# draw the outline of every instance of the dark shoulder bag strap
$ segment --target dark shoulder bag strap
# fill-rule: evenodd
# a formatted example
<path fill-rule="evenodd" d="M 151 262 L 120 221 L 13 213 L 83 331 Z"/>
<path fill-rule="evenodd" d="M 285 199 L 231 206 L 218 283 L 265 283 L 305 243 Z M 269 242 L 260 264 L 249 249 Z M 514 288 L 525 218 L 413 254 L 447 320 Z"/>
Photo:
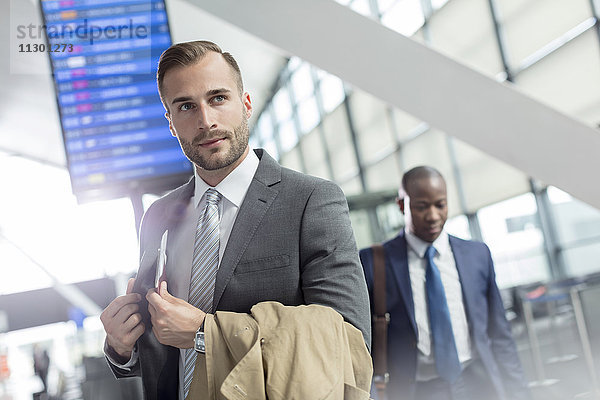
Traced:
<path fill-rule="evenodd" d="M 389 379 L 387 356 L 387 336 L 389 320 L 389 313 L 387 313 L 386 296 L 385 251 L 383 245 L 372 245 L 373 257 L 373 267 L 374 279 L 373 290 L 374 312 L 373 319 L 374 341 L 373 350 L 374 348 L 374 381 L 379 399 L 384 400 L 386 386 Z"/>

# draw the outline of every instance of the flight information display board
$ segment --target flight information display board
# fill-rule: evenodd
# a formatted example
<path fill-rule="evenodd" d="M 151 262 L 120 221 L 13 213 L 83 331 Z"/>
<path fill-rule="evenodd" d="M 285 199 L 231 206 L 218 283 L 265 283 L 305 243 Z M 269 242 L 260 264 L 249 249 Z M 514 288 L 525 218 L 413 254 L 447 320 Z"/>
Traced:
<path fill-rule="evenodd" d="M 126 196 L 132 193 L 157 192 L 171 188 L 187 180 L 192 173 L 191 164 L 183 154 L 176 139 L 171 136 L 156 86 L 156 69 L 160 54 L 171 45 L 171 40 L 164 0 L 41 0 L 42 11 L 47 39 L 47 49 L 52 65 L 63 135 L 73 191 L 80 202 L 96 199 Z"/>

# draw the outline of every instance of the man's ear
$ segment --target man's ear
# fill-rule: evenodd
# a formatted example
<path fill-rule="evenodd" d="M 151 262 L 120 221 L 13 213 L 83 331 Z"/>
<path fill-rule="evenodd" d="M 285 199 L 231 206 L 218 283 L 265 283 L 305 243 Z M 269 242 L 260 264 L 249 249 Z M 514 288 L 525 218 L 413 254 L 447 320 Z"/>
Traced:
<path fill-rule="evenodd" d="M 396 202 L 398 205 L 400 210 L 403 215 L 405 214 L 405 205 L 404 198 L 398 198 L 400 197 L 396 198 Z"/>
<path fill-rule="evenodd" d="M 253 108 L 251 102 L 250 96 L 248 92 L 245 92 L 242 96 L 242 100 L 246 114 L 246 117 L 249 119 L 252 115 Z"/>
<path fill-rule="evenodd" d="M 173 137 L 177 137 L 176 132 L 175 134 L 175 129 L 174 129 L 170 115 L 171 114 L 167 111 L 164 116 L 166 116 L 165 117 L 169 123 L 169 129 Z"/>

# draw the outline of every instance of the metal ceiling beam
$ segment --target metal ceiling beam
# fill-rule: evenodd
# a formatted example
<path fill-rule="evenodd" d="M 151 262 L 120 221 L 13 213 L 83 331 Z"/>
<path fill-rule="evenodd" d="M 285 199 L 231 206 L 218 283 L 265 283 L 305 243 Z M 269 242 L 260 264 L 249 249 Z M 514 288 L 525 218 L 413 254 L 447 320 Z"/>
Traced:
<path fill-rule="evenodd" d="M 298 56 L 428 123 L 433 126 L 546 183 L 551 184 L 600 209 L 600 185 L 594 184 L 600 165 L 600 132 L 526 95 L 510 83 L 501 83 L 402 35 L 331 0 L 255 0 L 250 2 L 233 0 L 187 0 L 217 17 L 239 27 L 290 54 Z"/>

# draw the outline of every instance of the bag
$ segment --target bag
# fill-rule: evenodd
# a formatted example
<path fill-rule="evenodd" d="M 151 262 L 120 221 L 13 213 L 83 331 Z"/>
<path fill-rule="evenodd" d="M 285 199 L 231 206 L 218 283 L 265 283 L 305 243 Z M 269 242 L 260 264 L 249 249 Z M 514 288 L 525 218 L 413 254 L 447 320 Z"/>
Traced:
<path fill-rule="evenodd" d="M 373 380 L 377 391 L 378 400 L 386 400 L 386 388 L 389 378 L 387 355 L 387 335 L 390 316 L 386 309 L 386 284 L 385 261 L 385 251 L 383 245 L 372 245 L 373 257 L 373 272 L 374 280 L 373 289 L 374 311 L 372 320 L 374 336 L 373 348 L 374 374 Z"/>

